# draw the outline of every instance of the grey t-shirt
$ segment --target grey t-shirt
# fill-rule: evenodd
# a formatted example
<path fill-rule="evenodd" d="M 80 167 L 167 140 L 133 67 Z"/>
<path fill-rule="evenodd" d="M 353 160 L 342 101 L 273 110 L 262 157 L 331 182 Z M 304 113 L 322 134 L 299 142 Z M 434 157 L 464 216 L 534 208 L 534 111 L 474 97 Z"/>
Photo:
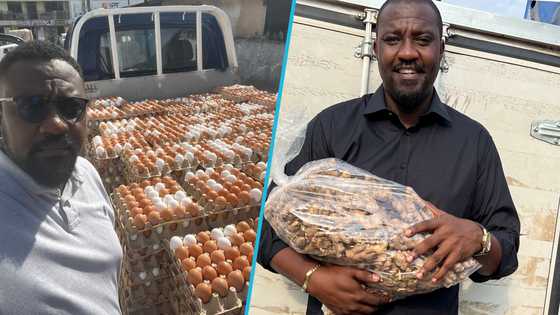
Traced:
<path fill-rule="evenodd" d="M 114 211 L 97 172 L 87 160 L 79 157 L 72 176 L 61 195 L 58 191 L 41 186 L 13 163 L 4 153 L 0 151 L 0 314 L 120 314 L 118 299 L 118 281 L 122 252 L 114 227 Z"/>

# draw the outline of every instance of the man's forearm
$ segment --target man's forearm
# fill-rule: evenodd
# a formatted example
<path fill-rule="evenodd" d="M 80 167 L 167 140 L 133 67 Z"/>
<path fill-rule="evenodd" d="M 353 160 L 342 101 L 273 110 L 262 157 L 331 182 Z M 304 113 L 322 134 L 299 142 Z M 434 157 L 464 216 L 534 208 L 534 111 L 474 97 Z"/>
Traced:
<path fill-rule="evenodd" d="M 476 259 L 482 266 L 477 272 L 482 275 L 487 276 L 494 274 L 498 268 L 500 264 L 502 257 L 502 249 L 500 243 L 496 237 L 492 236 L 492 240 L 491 251 L 487 255 L 479 257 L 475 257 Z"/>
<path fill-rule="evenodd" d="M 298 253 L 291 248 L 288 247 L 278 252 L 272 259 L 270 263 L 271 267 L 276 271 L 294 282 L 299 285 L 302 286 L 305 279 L 306 272 L 315 266 L 317 262 L 310 258 L 304 255 Z"/>

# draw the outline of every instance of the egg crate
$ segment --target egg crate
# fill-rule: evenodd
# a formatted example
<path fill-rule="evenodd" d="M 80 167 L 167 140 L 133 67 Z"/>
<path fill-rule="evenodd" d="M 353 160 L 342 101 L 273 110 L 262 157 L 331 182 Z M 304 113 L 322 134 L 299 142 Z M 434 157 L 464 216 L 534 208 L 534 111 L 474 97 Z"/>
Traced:
<path fill-rule="evenodd" d="M 256 181 L 257 181 L 262 185 L 264 185 L 264 178 L 262 178 L 262 174 L 266 172 L 266 167 L 263 171 L 255 164 L 257 163 L 246 163 L 240 168 L 242 172 L 246 174 L 250 177 Z"/>
<path fill-rule="evenodd" d="M 165 240 L 164 243 L 165 250 L 171 262 L 169 266 L 171 277 L 175 279 L 176 289 L 180 293 L 186 304 L 194 304 L 200 311 L 195 314 L 208 315 L 234 315 L 241 314 L 244 302 L 246 298 L 250 282 L 246 281 L 241 292 L 237 292 L 234 287 L 229 287 L 227 296 L 221 297 L 216 293 L 212 293 L 210 299 L 207 303 L 203 303 L 202 300 L 195 296 L 195 289 L 193 285 L 188 283 L 186 274 L 182 269 L 169 246 L 169 241 Z M 190 315 L 194 313 L 183 313 L 180 315 Z"/>
<path fill-rule="evenodd" d="M 123 165 L 118 158 L 112 158 L 102 159 L 92 158 L 92 156 L 88 156 L 88 159 L 96 169 L 100 176 L 107 191 L 112 191 L 116 187 L 126 182 L 126 179 L 123 175 Z"/>
<path fill-rule="evenodd" d="M 196 314 L 200 312 L 194 303 L 188 304 L 188 301 L 181 297 L 181 292 L 177 290 L 177 285 L 173 283 L 174 279 L 170 276 L 166 276 L 168 277 L 153 281 L 145 284 L 124 288 L 121 292 L 123 303 L 122 311 L 124 315 L 141 314 L 179 314 Z"/>
<path fill-rule="evenodd" d="M 277 95 L 267 92 L 263 92 L 256 94 L 252 95 L 249 97 L 249 101 L 255 103 L 265 106 L 270 112 L 273 112 L 276 106 L 277 99 Z"/>
<path fill-rule="evenodd" d="M 149 255 L 135 259 L 130 258 L 127 254 L 123 266 L 123 273 L 125 285 L 129 287 L 143 284 L 165 278 L 169 276 L 168 268 L 169 260 L 164 255 L 163 247 L 161 250 Z"/>
<path fill-rule="evenodd" d="M 190 234 L 195 234 L 201 231 L 210 230 L 214 228 L 236 223 L 243 220 L 251 222 L 258 216 L 260 207 L 258 206 L 251 206 L 202 215 L 198 217 L 167 222 L 139 231 L 132 227 L 127 228 L 123 226 L 123 220 L 119 220 L 117 227 L 120 230 L 118 234 L 123 235 L 121 239 L 121 245 L 127 249 L 127 255 L 128 259 L 142 259 L 159 251 L 162 245 L 162 240 L 167 240 L 174 236 Z"/>

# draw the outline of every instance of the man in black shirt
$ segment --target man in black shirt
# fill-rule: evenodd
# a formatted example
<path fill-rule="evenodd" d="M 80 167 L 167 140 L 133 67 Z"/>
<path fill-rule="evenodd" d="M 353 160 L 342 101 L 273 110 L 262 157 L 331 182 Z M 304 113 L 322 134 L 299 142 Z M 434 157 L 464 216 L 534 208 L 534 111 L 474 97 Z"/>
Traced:
<path fill-rule="evenodd" d="M 505 178 L 497 150 L 489 134 L 483 126 L 441 102 L 433 87 L 444 49 L 440 13 L 431 1 L 389 0 L 382 7 L 378 16 L 377 37 L 374 47 L 383 84 L 375 93 L 330 107 L 319 114 L 309 123 L 305 142 L 299 155 L 286 166 L 287 175 L 292 175 L 307 162 L 329 157 L 335 157 L 380 176 L 411 187 L 424 199 L 435 204 L 437 216 L 409 228 L 405 233 L 408 237 L 421 232 L 433 234 L 414 248 L 414 256 L 434 251 L 417 276 L 421 278 L 433 270 L 437 270 L 432 281 L 440 281 L 451 266 L 474 255 L 483 267 L 470 277 L 477 282 L 504 277 L 516 271 L 520 224 Z M 458 286 L 391 302 L 387 297 L 365 292 L 363 284 L 379 281 L 379 276 L 365 271 L 342 266 L 322 265 L 309 257 L 297 253 L 280 240 L 268 223 L 264 220 L 258 256 L 259 263 L 271 271 L 279 272 L 300 285 L 305 283 L 310 296 L 307 314 L 319 314 L 321 303 L 338 314 L 406 314 L 429 315 L 458 313 Z"/>

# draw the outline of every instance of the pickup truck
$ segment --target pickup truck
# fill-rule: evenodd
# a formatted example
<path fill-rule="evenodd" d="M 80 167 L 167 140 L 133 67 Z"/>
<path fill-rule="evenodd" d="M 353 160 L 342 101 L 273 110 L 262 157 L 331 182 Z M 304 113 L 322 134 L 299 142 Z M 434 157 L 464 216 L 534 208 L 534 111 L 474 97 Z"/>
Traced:
<path fill-rule="evenodd" d="M 559 171 L 560 151 L 560 103 L 560 30 L 558 26 L 496 15 L 435 1 L 443 17 L 446 45 L 444 71 L 440 73 L 435 85 L 444 102 L 480 122 L 488 129 L 498 148 L 511 193 L 521 220 L 521 241 L 518 256 L 520 268 L 512 275 L 500 280 L 478 284 L 468 281 L 462 284 L 460 295 L 460 313 L 464 315 L 485 314 L 558 314 L 560 294 L 559 221 L 560 181 Z M 280 120 L 284 114 L 305 109 L 307 117 L 312 117 L 327 106 L 374 91 L 381 82 L 371 50 L 371 41 L 375 33 L 376 14 L 383 0 L 297 0 L 282 94 Z M 267 314 L 284 309 L 286 314 L 305 313 L 307 296 L 282 277 L 259 268 L 256 273 L 253 295 L 251 299 L 251 314 Z M 282 123 L 276 133 L 282 134 Z"/>

